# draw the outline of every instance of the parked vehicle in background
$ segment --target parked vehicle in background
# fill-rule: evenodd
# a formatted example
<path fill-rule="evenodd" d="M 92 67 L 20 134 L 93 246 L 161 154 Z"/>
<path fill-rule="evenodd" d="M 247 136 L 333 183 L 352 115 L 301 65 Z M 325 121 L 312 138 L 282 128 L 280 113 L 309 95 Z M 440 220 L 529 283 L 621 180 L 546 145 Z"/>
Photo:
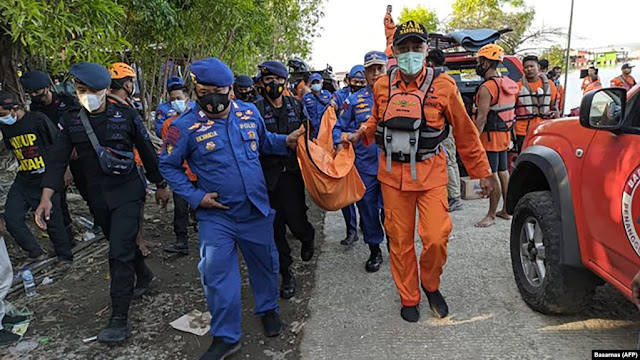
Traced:
<path fill-rule="evenodd" d="M 518 158 L 510 180 L 507 199 L 507 211 L 513 215 L 510 239 L 512 266 L 516 283 L 523 299 L 532 309 L 548 314 L 577 312 L 589 301 L 598 285 L 609 283 L 631 300 L 631 280 L 640 268 L 640 87 L 636 86 L 628 93 L 622 88 L 601 89 L 586 94 L 582 101 L 579 118 L 567 118 L 545 122 L 533 130 L 525 140 L 524 149 Z"/>

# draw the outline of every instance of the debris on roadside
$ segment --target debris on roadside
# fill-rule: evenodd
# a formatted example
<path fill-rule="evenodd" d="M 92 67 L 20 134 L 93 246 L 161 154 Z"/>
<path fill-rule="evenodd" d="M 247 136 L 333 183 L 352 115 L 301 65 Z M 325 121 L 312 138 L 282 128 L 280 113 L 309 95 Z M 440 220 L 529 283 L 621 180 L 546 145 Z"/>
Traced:
<path fill-rule="evenodd" d="M 204 336 L 209 332 L 210 328 L 211 316 L 209 312 L 202 313 L 202 312 L 197 310 L 193 310 L 174 321 L 169 324 L 174 328 L 174 329 L 194 334 L 200 336 Z"/>

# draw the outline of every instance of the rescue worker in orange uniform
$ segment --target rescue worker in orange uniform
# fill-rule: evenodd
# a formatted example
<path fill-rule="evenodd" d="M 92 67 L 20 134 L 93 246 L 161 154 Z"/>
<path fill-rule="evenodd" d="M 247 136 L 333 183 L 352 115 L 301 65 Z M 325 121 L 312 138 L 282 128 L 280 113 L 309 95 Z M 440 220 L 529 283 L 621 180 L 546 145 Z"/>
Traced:
<path fill-rule="evenodd" d="M 494 179 L 501 186 L 496 186 L 490 196 L 490 204 L 488 213 L 484 218 L 475 224 L 476 227 L 488 227 L 494 224 L 496 216 L 507 220 L 511 218 L 506 211 L 506 197 L 509 178 L 507 159 L 507 151 L 511 142 L 510 133 L 515 121 L 515 108 L 519 87 L 514 81 L 507 77 L 502 77 L 497 70 L 498 65 L 504 61 L 504 49 L 498 45 L 488 43 L 477 52 L 478 63 L 476 67 L 476 73 L 484 79 L 477 92 L 474 101 L 473 119 L 480 134 L 480 139 L 486 152 Z M 503 206 L 501 211 L 496 211 L 502 194 Z"/>
<path fill-rule="evenodd" d="M 396 26 L 394 22 L 393 18 L 391 14 L 392 10 L 392 5 L 388 5 L 386 11 L 384 19 L 385 32 L 386 42 L 386 46 L 385 53 L 389 59 L 390 58 L 393 57 L 392 45 L 393 41 L 393 37 L 396 30 Z"/>
<path fill-rule="evenodd" d="M 423 26 L 413 21 L 409 21 L 400 25 L 394 34 L 393 51 L 399 65 L 377 80 L 373 88 L 373 115 L 354 133 L 347 135 L 346 139 L 354 144 L 361 140 L 367 145 L 376 142 L 381 148 L 378 173 L 384 204 L 386 233 L 389 237 L 391 270 L 402 302 L 401 317 L 406 321 L 415 322 L 419 320 L 420 286 L 424 290 L 435 315 L 440 318 L 448 315 L 448 306 L 440 291 L 440 278 L 447 256 L 447 244 L 452 225 L 449 217 L 446 186 L 448 182 L 446 158 L 441 142 L 453 131 L 460 155 L 471 177 L 478 178 L 485 194 L 490 193 L 494 185 L 490 167 L 475 127 L 466 111 L 454 80 L 445 74 L 436 74 L 432 68 L 425 66 L 424 60 L 428 51 L 427 33 Z M 418 232 L 423 243 L 423 248 L 420 258 L 420 278 L 414 248 L 416 207 L 419 213 Z"/>
<path fill-rule="evenodd" d="M 627 63 L 623 64 L 621 69 L 622 73 L 621 75 L 613 79 L 612 79 L 610 83 L 612 87 L 620 87 L 624 88 L 628 91 L 634 86 L 636 85 L 636 81 L 631 75 L 632 70 L 633 66 Z"/>
<path fill-rule="evenodd" d="M 535 128 L 541 121 L 557 117 L 556 107 L 557 89 L 551 80 L 549 80 L 545 74 L 540 74 L 538 60 L 537 56 L 530 55 L 523 58 L 524 76 L 518 83 L 519 89 L 518 99 L 516 105 L 516 123 L 514 127 L 514 131 L 516 136 L 514 143 L 517 149 L 518 153 L 522 151 L 522 145 L 529 130 Z"/>
<path fill-rule="evenodd" d="M 597 74 L 596 69 L 593 65 L 588 68 L 588 75 L 584 79 L 581 88 L 583 91 L 583 95 L 589 92 L 594 90 L 601 89 L 603 86 L 600 78 Z"/>
<path fill-rule="evenodd" d="M 144 119 L 144 115 L 134 102 L 132 98 L 135 90 L 134 81 L 136 74 L 135 70 L 128 64 L 121 62 L 115 62 L 109 70 L 111 74 L 111 83 L 107 97 L 108 101 L 113 104 L 122 104 L 133 108 L 139 111 L 141 115 Z M 136 238 L 136 243 L 142 253 L 145 257 L 149 255 L 150 251 L 148 247 L 148 243 L 144 238 L 143 224 L 144 222 L 144 206 L 141 211 L 138 234 Z M 144 175 L 144 170 L 142 161 L 137 150 L 134 147 L 134 160 L 141 178 L 146 188 L 147 181 Z M 136 295 L 134 297 L 140 297 Z"/>

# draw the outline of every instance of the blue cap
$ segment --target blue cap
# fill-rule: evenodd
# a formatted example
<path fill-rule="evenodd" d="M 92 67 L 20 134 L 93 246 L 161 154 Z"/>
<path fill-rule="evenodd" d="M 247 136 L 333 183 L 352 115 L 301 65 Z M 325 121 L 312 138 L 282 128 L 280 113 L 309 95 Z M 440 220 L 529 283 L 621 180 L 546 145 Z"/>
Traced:
<path fill-rule="evenodd" d="M 108 88 L 111 83 L 111 73 L 103 66 L 95 63 L 87 62 L 83 62 L 72 65 L 69 71 L 72 76 L 78 81 L 86 85 L 95 90 L 100 90 Z"/>
<path fill-rule="evenodd" d="M 26 91 L 35 91 L 46 87 L 52 84 L 49 75 L 41 71 L 30 71 L 26 73 L 19 79 L 21 84 Z"/>
<path fill-rule="evenodd" d="M 372 65 L 387 65 L 387 60 L 388 60 L 387 56 L 384 52 L 376 51 L 371 51 L 366 54 L 364 60 L 364 68 L 368 67 Z"/>
<path fill-rule="evenodd" d="M 241 75 L 236 78 L 235 83 L 238 87 L 242 87 L 247 88 L 253 85 L 253 79 L 246 75 Z"/>
<path fill-rule="evenodd" d="M 364 75 L 365 69 L 363 65 L 356 65 L 350 70 L 349 77 L 350 78 L 357 78 L 364 79 L 365 77 Z"/>
<path fill-rule="evenodd" d="M 179 87 L 184 87 L 185 84 L 183 79 L 181 77 L 177 76 L 173 76 L 169 78 L 167 82 L 167 86 L 168 88 Z"/>
<path fill-rule="evenodd" d="M 232 85 L 234 80 L 234 76 L 233 73 L 227 65 L 215 57 L 211 57 L 196 62 L 191 65 L 191 71 L 195 81 L 200 84 L 213 86 L 224 87 Z"/>
<path fill-rule="evenodd" d="M 312 82 L 317 81 L 323 82 L 321 81 L 323 80 L 321 74 L 317 73 L 315 73 L 310 76 L 310 83 L 314 83 Z"/>
<path fill-rule="evenodd" d="M 258 66 L 262 75 L 262 76 L 273 75 L 283 78 L 288 79 L 288 73 L 287 69 L 284 64 L 277 61 L 266 61 Z"/>

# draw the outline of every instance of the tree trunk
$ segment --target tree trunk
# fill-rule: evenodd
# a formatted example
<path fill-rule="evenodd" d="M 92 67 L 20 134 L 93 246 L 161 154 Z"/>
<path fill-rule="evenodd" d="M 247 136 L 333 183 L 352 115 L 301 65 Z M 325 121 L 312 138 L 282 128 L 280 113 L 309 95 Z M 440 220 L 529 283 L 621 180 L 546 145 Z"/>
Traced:
<path fill-rule="evenodd" d="M 0 38 L 0 58 L 0 88 L 14 93 L 19 94 L 20 100 L 25 101 L 19 83 L 19 77 L 17 72 L 19 63 L 19 43 L 12 42 L 10 36 L 3 32 Z"/>

